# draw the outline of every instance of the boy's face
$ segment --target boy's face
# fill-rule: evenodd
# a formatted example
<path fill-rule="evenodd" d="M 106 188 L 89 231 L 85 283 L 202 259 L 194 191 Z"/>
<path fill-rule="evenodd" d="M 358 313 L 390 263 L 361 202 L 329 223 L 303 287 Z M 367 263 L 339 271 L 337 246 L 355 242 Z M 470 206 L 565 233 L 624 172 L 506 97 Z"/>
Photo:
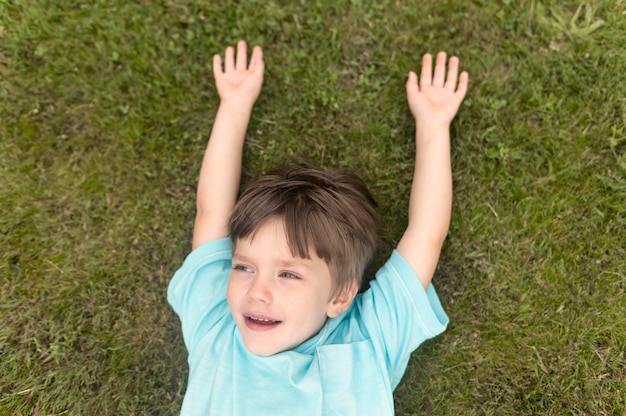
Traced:
<path fill-rule="evenodd" d="M 348 307 L 352 300 L 353 296 L 346 302 L 343 295 L 331 299 L 332 284 L 330 271 L 325 261 L 315 255 L 315 250 L 310 250 L 311 259 L 293 257 L 289 248 L 281 219 L 269 219 L 260 227 L 253 240 L 243 238 L 237 242 L 232 261 L 233 268 L 230 274 L 227 291 L 227 298 L 230 309 L 247 349 L 254 354 L 266 356 L 290 349 L 300 344 L 318 333 L 324 324 L 328 316 L 335 317 Z"/>

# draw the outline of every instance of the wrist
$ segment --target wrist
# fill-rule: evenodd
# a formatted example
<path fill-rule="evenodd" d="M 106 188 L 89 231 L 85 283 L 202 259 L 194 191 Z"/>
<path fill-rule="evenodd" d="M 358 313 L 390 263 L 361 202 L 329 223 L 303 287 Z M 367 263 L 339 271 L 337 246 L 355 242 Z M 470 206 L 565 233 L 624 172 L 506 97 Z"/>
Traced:
<path fill-rule="evenodd" d="M 416 144 L 420 145 L 443 144 L 449 143 L 450 136 L 449 129 L 449 123 L 444 122 L 442 123 L 430 121 L 426 122 L 420 121 L 416 121 Z"/>
<path fill-rule="evenodd" d="M 256 99 L 230 98 L 220 98 L 220 107 L 227 109 L 231 112 L 236 113 L 242 113 L 244 114 L 251 113 L 255 103 Z"/>
<path fill-rule="evenodd" d="M 422 134 L 435 135 L 443 135 L 441 134 L 449 135 L 450 127 L 450 123 L 445 122 L 427 121 L 420 120 L 416 122 L 416 131 L 418 135 Z"/>
<path fill-rule="evenodd" d="M 416 127 L 417 129 L 436 130 L 444 130 L 449 131 L 450 126 L 451 124 L 451 120 L 431 118 L 415 118 Z"/>
<path fill-rule="evenodd" d="M 218 112 L 225 113 L 237 117 L 244 117 L 249 119 L 251 115 L 254 102 L 247 102 L 239 100 L 221 100 L 219 107 Z"/>

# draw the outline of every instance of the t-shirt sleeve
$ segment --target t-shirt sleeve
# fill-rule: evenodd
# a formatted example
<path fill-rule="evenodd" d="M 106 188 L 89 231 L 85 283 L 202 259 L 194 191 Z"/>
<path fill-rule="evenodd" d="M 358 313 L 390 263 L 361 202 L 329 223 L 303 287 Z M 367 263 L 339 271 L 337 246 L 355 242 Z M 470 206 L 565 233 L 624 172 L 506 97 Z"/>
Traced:
<path fill-rule="evenodd" d="M 200 335 L 207 333 L 211 327 L 230 315 L 226 299 L 226 290 L 228 278 L 232 265 L 231 243 L 229 239 L 219 239 L 207 243 L 197 248 L 188 255 L 180 269 L 175 273 L 169 284 L 167 293 L 168 301 L 181 320 L 183 337 L 188 350 L 192 350 Z"/>
<path fill-rule="evenodd" d="M 372 339 L 384 355 L 393 389 L 397 385 L 402 377 L 411 354 L 422 342 L 443 332 L 447 327 L 448 319 L 432 283 L 425 292 L 418 277 L 410 266 L 398 252 L 394 251 L 388 261 L 377 273 L 376 278 L 370 284 L 370 289 L 363 294 L 361 313 Z"/>

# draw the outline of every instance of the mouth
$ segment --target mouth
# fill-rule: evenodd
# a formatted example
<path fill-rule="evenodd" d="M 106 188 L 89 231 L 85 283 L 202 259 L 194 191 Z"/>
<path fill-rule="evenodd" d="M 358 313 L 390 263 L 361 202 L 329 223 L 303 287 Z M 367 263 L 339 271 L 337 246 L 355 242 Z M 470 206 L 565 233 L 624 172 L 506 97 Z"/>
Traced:
<path fill-rule="evenodd" d="M 244 321 L 247 327 L 252 330 L 257 331 L 263 331 L 273 329 L 283 322 L 279 320 L 273 320 L 268 318 L 257 316 L 249 315 L 245 314 L 244 317 Z"/>

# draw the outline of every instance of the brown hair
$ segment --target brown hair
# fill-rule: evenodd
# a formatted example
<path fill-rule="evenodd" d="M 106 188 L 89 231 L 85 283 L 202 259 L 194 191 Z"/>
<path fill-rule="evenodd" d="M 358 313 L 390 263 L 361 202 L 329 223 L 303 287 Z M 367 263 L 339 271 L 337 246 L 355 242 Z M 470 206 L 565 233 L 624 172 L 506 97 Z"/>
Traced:
<path fill-rule="evenodd" d="M 375 208 L 376 204 L 365 183 L 353 172 L 346 169 L 322 170 L 309 164 L 291 164 L 270 172 L 249 184 L 237 202 L 230 220 L 230 236 L 234 250 L 239 239 L 252 237 L 266 220 L 275 217 L 283 219 L 288 244 L 294 257 L 310 258 L 309 249 L 313 248 L 316 254 L 328 264 L 333 280 L 333 297 L 355 281 L 360 284 L 365 268 L 376 250 L 380 220 Z"/>

